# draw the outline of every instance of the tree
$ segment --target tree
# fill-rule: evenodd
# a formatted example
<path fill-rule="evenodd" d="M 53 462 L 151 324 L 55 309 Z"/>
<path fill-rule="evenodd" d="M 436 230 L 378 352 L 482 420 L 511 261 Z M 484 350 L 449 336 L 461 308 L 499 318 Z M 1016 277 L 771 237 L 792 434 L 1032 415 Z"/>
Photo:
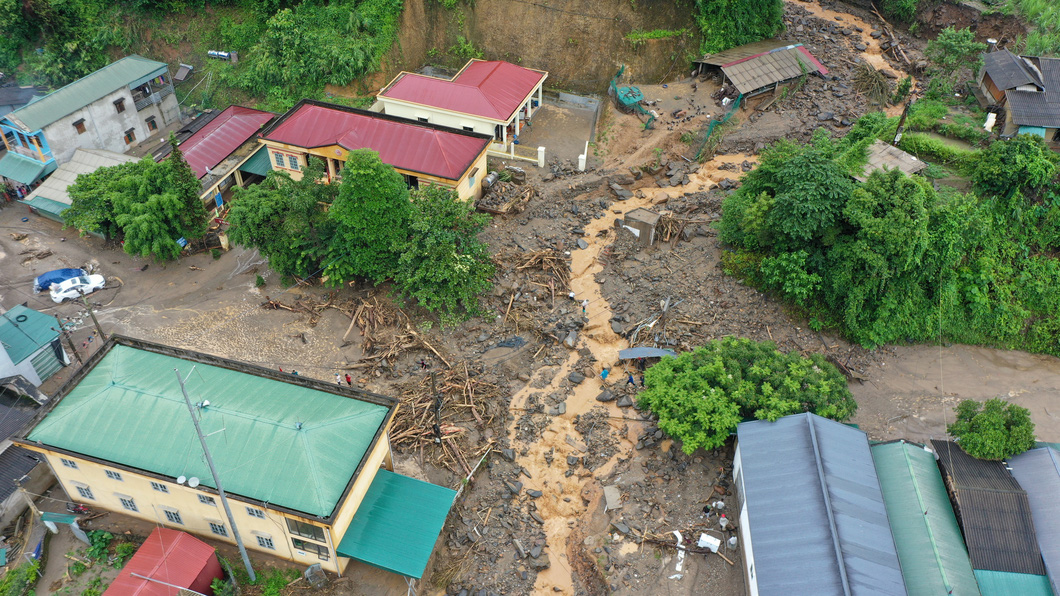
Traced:
<path fill-rule="evenodd" d="M 955 409 L 956 421 L 947 427 L 947 431 L 957 442 L 966 453 L 980 459 L 999 460 L 1016 455 L 1034 447 L 1035 442 L 1034 425 L 1030 418 L 1029 410 L 1013 404 L 1005 402 L 999 398 L 994 398 L 982 403 L 972 400 L 964 400 Z"/>
<path fill-rule="evenodd" d="M 454 191 L 432 184 L 411 192 L 411 208 L 407 240 L 398 245 L 399 261 L 394 278 L 403 295 L 416 299 L 420 305 L 441 317 L 443 324 L 453 324 L 464 318 L 483 313 L 479 303 L 479 296 L 490 290 L 494 268 L 487 245 L 477 237 L 490 219 L 484 215 L 475 212 L 471 203 L 459 200 Z"/>
<path fill-rule="evenodd" d="M 973 174 L 973 182 L 976 192 L 981 196 L 994 198 L 1002 209 L 1009 212 L 1022 206 L 1017 202 L 1010 201 L 1018 193 L 1025 195 L 1035 193 L 1046 186 L 1057 173 L 1057 157 L 1047 146 L 1042 138 L 1035 135 L 1023 134 L 1009 140 L 998 141 L 990 145 L 982 154 L 975 167 Z"/>
<path fill-rule="evenodd" d="M 408 188 L 404 179 L 394 168 L 382 162 L 377 152 L 367 149 L 350 151 L 342 172 L 343 180 L 338 194 L 328 212 L 329 219 L 336 224 L 336 233 L 332 241 L 326 275 L 345 280 L 362 277 L 378 283 L 392 276 L 398 270 L 399 246 L 407 240 L 410 209 Z"/>
<path fill-rule="evenodd" d="M 73 184 L 68 187 L 68 193 L 72 201 L 71 206 L 62 213 L 67 226 L 86 232 L 93 232 L 101 234 L 108 238 L 119 238 L 122 234 L 121 227 L 117 225 L 114 201 L 121 194 L 134 192 L 130 181 L 138 179 L 150 168 L 154 167 L 154 162 L 148 159 L 135 162 L 130 162 L 110 167 L 101 168 L 91 173 L 79 175 Z"/>
<path fill-rule="evenodd" d="M 774 421 L 782 416 L 808 411 L 839 421 L 850 419 L 857 407 L 844 378 L 835 367 L 817 353 L 805 358 L 795 353 L 780 353 L 773 342 L 757 342 L 744 338 L 726 338 L 711 341 L 691 352 L 665 359 L 645 372 L 645 390 L 639 394 L 638 403 L 659 417 L 659 428 L 682 442 L 683 451 L 690 454 L 698 448 L 712 449 L 723 445 L 742 419 L 750 417 Z"/>
<path fill-rule="evenodd" d="M 951 75 L 964 67 L 975 69 L 981 54 L 987 50 L 986 44 L 975 41 L 975 34 L 968 28 L 956 30 L 951 26 L 942 30 L 935 40 L 928 42 L 925 51 L 926 56 L 937 66 L 942 74 Z"/>

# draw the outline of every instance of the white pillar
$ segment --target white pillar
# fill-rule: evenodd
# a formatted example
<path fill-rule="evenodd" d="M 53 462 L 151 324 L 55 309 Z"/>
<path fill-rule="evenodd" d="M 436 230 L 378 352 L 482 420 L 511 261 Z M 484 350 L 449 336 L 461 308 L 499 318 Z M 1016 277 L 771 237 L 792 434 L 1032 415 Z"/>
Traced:
<path fill-rule="evenodd" d="M 502 146 L 506 147 L 507 145 L 506 130 L 507 132 L 507 124 L 503 124 L 505 125 L 502 125 L 502 136 L 501 138 Z"/>
<path fill-rule="evenodd" d="M 521 130 L 521 124 L 522 110 L 519 110 L 516 115 L 515 122 L 515 137 L 519 137 Z"/>
<path fill-rule="evenodd" d="M 539 168 L 545 168 L 545 147 L 539 145 L 538 150 L 538 156 L 537 163 Z"/>

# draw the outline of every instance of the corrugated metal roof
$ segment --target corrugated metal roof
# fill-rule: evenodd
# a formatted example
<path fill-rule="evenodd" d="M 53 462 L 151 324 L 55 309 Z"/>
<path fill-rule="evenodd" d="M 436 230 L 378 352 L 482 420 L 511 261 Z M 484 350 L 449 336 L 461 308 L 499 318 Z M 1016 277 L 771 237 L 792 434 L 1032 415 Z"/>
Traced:
<path fill-rule="evenodd" d="M 747 58 L 767 52 L 774 49 L 794 45 L 798 42 L 773 39 L 769 39 L 738 46 L 718 53 L 705 55 L 695 60 L 694 62 L 720 67 Z"/>
<path fill-rule="evenodd" d="M 1007 108 L 1010 112 L 1012 121 L 1016 124 L 1022 126 L 1038 126 L 1048 128 L 1060 128 L 1060 103 L 1048 102 L 1046 93 L 1009 90 L 1005 92 Z"/>
<path fill-rule="evenodd" d="M 967 454 L 955 443 L 948 441 L 932 440 L 932 447 L 939 456 L 938 463 L 956 503 L 955 509 L 968 549 L 973 569 L 979 569 L 1045 575 L 1045 569 L 1038 546 L 1027 494 L 1000 461 L 979 460 Z"/>
<path fill-rule="evenodd" d="M 264 176 L 272 169 L 268 150 L 263 146 L 239 167 L 240 171 L 246 172 L 259 175 Z"/>
<path fill-rule="evenodd" d="M 212 546 L 185 532 L 159 527 L 153 531 L 123 568 L 103 594 L 111 596 L 175 596 L 179 591 L 160 582 L 194 590 L 198 593 L 209 592 L 211 578 L 223 577 L 222 569 Z M 151 581 L 131 575 L 135 574 L 158 581 Z"/>
<path fill-rule="evenodd" d="M 0 87 L 0 106 L 10 105 L 15 106 L 21 106 L 27 104 L 36 95 L 45 91 L 44 88 L 29 86 L 24 87 L 14 86 L 8 87 Z"/>
<path fill-rule="evenodd" d="M 481 117 L 507 123 L 534 89 L 548 77 L 547 72 L 526 68 L 502 61 L 471 60 L 451 81 L 413 73 L 401 73 L 379 96 Z"/>
<path fill-rule="evenodd" d="M 1060 595 L 1060 452 L 1050 447 L 1045 447 L 1031 450 L 1011 458 L 1008 462 L 1013 475 L 1027 493 L 1033 517 L 1036 536 L 1043 560 L 1054 592 Z"/>
<path fill-rule="evenodd" d="M 153 75 L 160 70 L 164 73 L 168 68 L 165 63 L 147 59 L 137 55 L 130 55 L 92 73 L 49 94 L 44 97 L 8 114 L 8 118 L 24 125 L 24 131 L 31 132 L 38 130 L 80 109 L 121 88 Z"/>
<path fill-rule="evenodd" d="M 37 196 L 69 206 L 73 203 L 68 193 L 68 187 L 76 182 L 77 177 L 82 174 L 89 174 L 103 167 L 110 167 L 125 163 L 137 161 L 136 158 L 122 154 L 98 149 L 77 149 L 68 162 L 59 166 L 51 176 L 25 198 L 22 202 L 31 203 Z"/>
<path fill-rule="evenodd" d="M 983 54 L 983 69 L 997 87 L 1003 91 L 1030 84 L 1041 86 L 1042 83 L 1031 68 L 1018 56 L 1006 49 L 1000 50 Z"/>
<path fill-rule="evenodd" d="M 13 362 L 18 364 L 57 338 L 59 333 L 51 328 L 58 328 L 58 322 L 53 316 L 47 315 L 22 305 L 16 305 L 6 312 L 0 315 L 0 342 Z"/>
<path fill-rule="evenodd" d="M 798 77 L 804 74 L 816 72 L 828 73 L 826 69 L 799 43 L 792 46 L 776 49 L 736 61 L 722 66 L 722 71 L 741 94 L 748 94 L 771 85 Z"/>
<path fill-rule="evenodd" d="M 0 160 L 0 176 L 8 178 L 27 185 L 32 184 L 51 171 L 57 169 L 54 160 L 44 163 L 36 159 L 22 155 L 13 151 L 8 151 Z"/>
<path fill-rule="evenodd" d="M 978 589 L 966 548 L 933 454 L 919 446 L 903 442 L 877 444 L 871 447 L 873 457 L 908 593 L 912 596 L 934 596 L 946 594 L 979 595 Z"/>
<path fill-rule="evenodd" d="M 807 413 L 782 418 L 775 422 L 759 421 L 740 423 L 737 431 L 751 538 L 760 595 L 821 594 L 906 594 L 898 558 L 866 436 L 863 431 Z"/>
<path fill-rule="evenodd" d="M 876 140 L 868 149 L 868 160 L 861 176 L 854 177 L 863 183 L 873 171 L 884 168 L 891 169 L 898 169 L 910 176 L 926 168 L 927 164 L 906 152 L 880 140 Z"/>
<path fill-rule="evenodd" d="M 38 404 L 30 398 L 20 394 L 13 398 L 9 397 L 11 393 L 0 393 L 0 441 L 5 441 L 22 429 L 36 414 Z"/>
<path fill-rule="evenodd" d="M 1055 596 L 1050 588 L 1048 580 L 1045 576 L 985 570 L 974 570 L 979 587 L 982 596 Z"/>
<path fill-rule="evenodd" d="M 313 515 L 330 516 L 392 412 L 395 403 L 391 399 L 223 359 L 117 337 L 110 341 L 86 366 L 88 370 L 28 434 L 28 440 L 168 477 L 198 477 L 204 486 L 213 484 L 174 372 L 177 368 L 186 379 L 188 393 L 195 402 L 208 398 L 210 406 L 198 410 L 203 433 L 212 435 L 208 443 L 227 492 Z"/>
<path fill-rule="evenodd" d="M 11 445 L 0 454 L 0 502 L 4 501 L 18 489 L 15 482 L 33 470 L 40 462 L 33 453 L 18 446 Z"/>
<path fill-rule="evenodd" d="M 275 117 L 273 113 L 240 106 L 230 106 L 215 117 L 205 126 L 179 144 L 179 148 L 191 168 L 200 179 L 207 175 L 207 170 L 217 166 L 227 157 L 250 139 Z"/>
<path fill-rule="evenodd" d="M 380 469 L 336 549 L 337 554 L 398 574 L 417 579 L 422 577 L 456 495 L 453 490 Z"/>
<path fill-rule="evenodd" d="M 304 148 L 313 148 L 337 145 L 347 150 L 370 149 L 378 152 L 383 162 L 400 169 L 458 181 L 491 141 L 490 137 L 363 110 L 308 100 L 302 100 L 262 134 L 263 138 Z"/>

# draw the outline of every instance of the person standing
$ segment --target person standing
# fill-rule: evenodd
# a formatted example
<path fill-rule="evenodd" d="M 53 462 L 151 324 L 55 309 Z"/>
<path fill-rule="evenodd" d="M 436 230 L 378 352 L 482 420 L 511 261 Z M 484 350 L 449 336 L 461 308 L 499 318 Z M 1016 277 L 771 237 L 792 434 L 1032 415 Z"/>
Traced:
<path fill-rule="evenodd" d="M 632 372 L 628 372 L 627 385 L 631 385 L 635 387 L 636 387 L 636 383 L 633 375 Z"/>
<path fill-rule="evenodd" d="M 345 379 L 348 385 L 348 386 L 352 386 L 352 378 L 349 373 L 346 373 L 345 375 Z"/>
<path fill-rule="evenodd" d="M 336 384 L 341 386 L 342 380 L 342 379 L 339 373 L 336 372 L 335 375 L 336 380 Z"/>

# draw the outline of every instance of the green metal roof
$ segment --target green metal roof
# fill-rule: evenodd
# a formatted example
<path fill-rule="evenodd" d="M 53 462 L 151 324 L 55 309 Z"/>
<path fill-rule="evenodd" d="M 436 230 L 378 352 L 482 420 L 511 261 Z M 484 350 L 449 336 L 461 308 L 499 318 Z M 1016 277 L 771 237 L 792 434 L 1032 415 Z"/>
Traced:
<path fill-rule="evenodd" d="M 27 132 L 36 131 L 86 106 L 123 87 L 140 84 L 167 72 L 168 68 L 166 63 L 150 60 L 137 55 L 130 55 L 96 71 L 47 95 L 40 99 L 10 113 L 6 116 L 24 127 Z"/>
<path fill-rule="evenodd" d="M 268 150 L 264 146 L 257 151 L 245 162 L 239 168 L 239 170 L 259 175 L 264 176 L 272 169 Z"/>
<path fill-rule="evenodd" d="M 61 218 L 62 212 L 70 208 L 70 205 L 37 195 L 26 199 L 19 200 L 19 202 L 35 209 L 52 214 L 56 217 Z"/>
<path fill-rule="evenodd" d="M 982 596 L 1054 596 L 1046 576 L 976 569 L 974 573 Z"/>
<path fill-rule="evenodd" d="M 380 469 L 336 550 L 340 556 L 348 557 L 391 572 L 417 579 L 422 577 L 456 495 L 453 490 Z"/>
<path fill-rule="evenodd" d="M 27 185 L 32 184 L 44 175 L 56 169 L 56 164 L 54 160 L 47 163 L 43 163 L 36 159 L 10 151 L 0 160 L 0 175 Z"/>
<path fill-rule="evenodd" d="M 21 362 L 58 337 L 58 332 L 51 329 L 58 326 L 57 320 L 53 317 L 39 312 L 21 305 L 17 305 L 0 316 L 0 341 L 11 359 L 16 364 Z"/>
<path fill-rule="evenodd" d="M 918 446 L 902 442 L 894 442 L 871 446 L 874 465 L 877 471 L 892 532 L 897 549 L 905 585 L 910 596 L 948 594 L 976 595 L 978 591 L 966 547 L 933 454 Z"/>
<path fill-rule="evenodd" d="M 174 371 L 179 369 L 193 403 L 209 400 L 209 406 L 199 409 L 200 423 L 226 491 L 320 517 L 330 516 L 393 407 L 358 399 L 352 391 L 317 382 L 328 391 L 261 376 L 280 374 L 235 362 L 214 359 L 223 366 L 214 366 L 115 342 L 84 376 L 30 432 L 27 439 L 80 454 L 169 477 L 197 477 L 203 485 L 214 486 Z"/>

